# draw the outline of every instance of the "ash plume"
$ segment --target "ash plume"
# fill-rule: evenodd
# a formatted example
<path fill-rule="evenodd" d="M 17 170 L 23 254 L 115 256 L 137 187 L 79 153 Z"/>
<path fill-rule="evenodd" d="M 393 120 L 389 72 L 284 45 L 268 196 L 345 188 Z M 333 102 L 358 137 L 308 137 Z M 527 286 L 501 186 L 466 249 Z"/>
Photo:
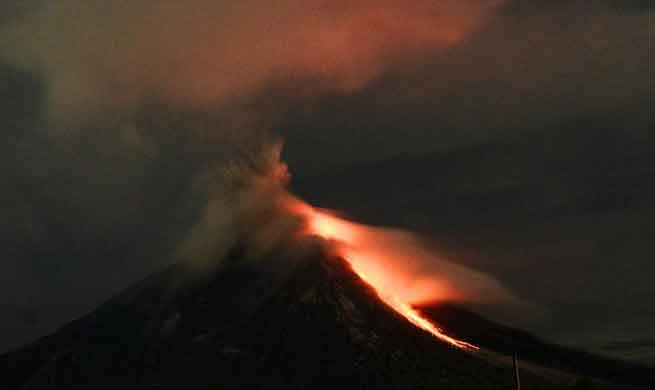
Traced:
<path fill-rule="evenodd" d="M 357 90 L 381 74 L 388 66 L 424 52 L 447 48 L 459 43 L 476 30 L 500 2 L 496 0 L 434 1 L 421 0 L 408 3 L 391 0 L 365 1 L 288 0 L 272 3 L 255 0 L 237 2 L 198 0 L 183 3 L 154 1 L 118 2 L 65 0 L 45 3 L 29 17 L 4 27 L 1 52 L 23 64 L 38 68 L 49 76 L 51 114 L 59 118 L 138 104 L 142 98 L 155 94 L 178 104 L 219 106 L 240 97 L 253 95 L 266 84 L 278 80 L 311 80 L 308 94 Z"/>
<path fill-rule="evenodd" d="M 249 160 L 230 161 L 201 177 L 196 185 L 201 194 L 209 194 L 199 220 L 181 243 L 177 253 L 180 258 L 191 261 L 191 264 L 200 268 L 214 267 L 220 264 L 230 250 L 239 244 L 245 248 L 245 258 L 256 259 L 285 243 L 290 244 L 303 224 L 301 217 L 288 212 L 286 202 L 289 197 L 285 187 L 289 177 L 286 165 L 280 161 L 282 143 L 264 144 L 262 149 Z"/>
<path fill-rule="evenodd" d="M 253 205 L 261 196 L 268 156 L 276 147 L 272 131 L 279 113 L 313 95 L 349 93 L 361 89 L 393 67 L 421 56 L 425 51 L 441 51 L 463 42 L 493 14 L 501 2 L 481 0 L 403 3 L 395 1 L 284 1 L 273 4 L 252 0 L 237 2 L 197 0 L 183 3 L 154 1 L 118 2 L 65 0 L 60 2 L 28 2 L 24 8 L 6 7 L 7 13 L 21 17 L 6 18 L 0 26 L 0 57 L 38 76 L 43 96 L 31 116 L 37 118 L 27 128 L 15 128 L 17 148 L 9 153 L 7 166 L 30 162 L 16 177 L 35 184 L 28 190 L 44 199 L 34 212 L 15 215 L 15 226 L 25 226 L 18 247 L 45 240 L 58 248 L 53 257 L 79 259 L 103 247 L 102 254 L 130 265 L 134 256 L 220 258 L 232 241 L 245 208 L 259 208 Z M 23 277 L 39 283 L 31 268 L 18 267 Z M 269 104 L 271 90 L 283 90 L 284 99 Z M 102 274 L 109 264 L 93 272 L 85 265 L 86 275 Z M 17 188 L 9 197 L 19 198 L 22 188 Z M 136 275 L 144 267 L 134 266 Z"/>

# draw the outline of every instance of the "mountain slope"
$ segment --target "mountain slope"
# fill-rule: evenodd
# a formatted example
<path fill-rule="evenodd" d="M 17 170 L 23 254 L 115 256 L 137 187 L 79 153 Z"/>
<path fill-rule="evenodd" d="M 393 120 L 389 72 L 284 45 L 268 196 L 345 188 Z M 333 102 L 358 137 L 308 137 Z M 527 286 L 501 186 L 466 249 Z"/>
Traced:
<path fill-rule="evenodd" d="M 338 211 L 350 219 L 376 225 L 400 227 L 424 234 L 442 256 L 493 276 L 517 295 L 546 313 L 546 317 L 516 315 L 505 310 L 486 312 L 493 318 L 558 342 L 655 366 L 655 313 L 652 252 L 655 233 L 655 131 L 631 128 L 609 114 L 606 120 L 578 118 L 538 131 L 534 130 L 477 144 L 424 155 L 403 155 L 390 160 L 350 167 L 316 176 L 295 178 L 293 192 L 314 205 Z"/>
<path fill-rule="evenodd" d="M 137 388 L 169 389 L 186 388 L 275 388 L 296 389 L 319 388 L 424 389 L 510 389 L 512 384 L 511 368 L 489 353 L 475 354 L 454 349 L 415 327 L 383 304 L 372 289 L 356 276 L 344 261 L 317 251 L 315 255 L 296 260 L 280 255 L 255 263 L 235 263 L 223 270 L 200 275 L 180 264 L 147 279 L 106 303 L 89 315 L 68 325 L 52 335 L 0 358 L 0 377 L 6 388 L 17 389 L 91 388 L 96 389 Z M 527 370 L 523 376 L 525 387 L 532 389 L 562 389 L 573 383 L 569 376 L 542 376 L 536 371 Z"/>

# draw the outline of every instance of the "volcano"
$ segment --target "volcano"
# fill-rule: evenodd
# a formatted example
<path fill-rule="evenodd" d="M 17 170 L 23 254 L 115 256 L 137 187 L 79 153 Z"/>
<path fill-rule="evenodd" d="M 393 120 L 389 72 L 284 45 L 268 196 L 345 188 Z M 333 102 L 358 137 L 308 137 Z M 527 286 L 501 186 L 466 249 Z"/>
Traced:
<path fill-rule="evenodd" d="M 349 263 L 316 245 L 302 256 L 291 256 L 287 253 L 272 253 L 256 261 L 247 261 L 243 250 L 233 250 L 221 267 L 201 272 L 185 263 L 178 263 L 136 284 L 87 315 L 63 327 L 55 333 L 0 358 L 0 383 L 4 389 L 177 389 L 181 388 L 249 389 L 321 389 L 510 389 L 513 383 L 512 367 L 504 353 L 508 344 L 518 342 L 522 351 L 542 362 L 522 364 L 521 380 L 527 389 L 600 388 L 614 389 L 652 388 L 647 370 L 607 359 L 591 360 L 588 366 L 603 374 L 601 361 L 611 368 L 611 378 L 581 379 L 587 374 L 546 365 L 548 360 L 561 361 L 562 352 L 524 334 L 496 325 L 462 309 L 428 307 L 424 313 L 444 325 L 444 329 L 462 329 L 457 335 L 484 348 L 474 351 L 457 348 L 413 324 L 383 302 L 373 289 L 353 271 Z M 569 362 L 591 359 L 588 355 L 567 350 Z M 627 378 L 635 387 L 615 384 Z"/>

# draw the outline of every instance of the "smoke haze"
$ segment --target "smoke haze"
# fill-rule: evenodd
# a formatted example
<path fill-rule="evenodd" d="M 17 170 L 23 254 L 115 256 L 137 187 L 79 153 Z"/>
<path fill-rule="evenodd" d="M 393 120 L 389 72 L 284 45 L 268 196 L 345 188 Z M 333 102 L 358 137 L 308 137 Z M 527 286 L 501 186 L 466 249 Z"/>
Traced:
<path fill-rule="evenodd" d="M 274 4 L 253 0 L 236 2 L 196 0 L 184 3 L 155 1 L 117 2 L 65 0 L 61 2 L 45 3 L 32 15 L 6 27 L 3 42 L 4 54 L 45 71 L 49 80 L 51 109 L 56 117 L 75 115 L 116 107 L 133 105 L 145 97 L 155 95 L 181 104 L 221 106 L 227 101 L 254 94 L 266 84 L 279 80 L 313 80 L 307 93 L 346 92 L 358 89 L 381 74 L 386 67 L 410 56 L 455 45 L 466 39 L 496 8 L 498 1 L 475 0 L 434 2 L 421 0 L 408 5 L 395 1 L 306 1 L 286 0 Z"/>

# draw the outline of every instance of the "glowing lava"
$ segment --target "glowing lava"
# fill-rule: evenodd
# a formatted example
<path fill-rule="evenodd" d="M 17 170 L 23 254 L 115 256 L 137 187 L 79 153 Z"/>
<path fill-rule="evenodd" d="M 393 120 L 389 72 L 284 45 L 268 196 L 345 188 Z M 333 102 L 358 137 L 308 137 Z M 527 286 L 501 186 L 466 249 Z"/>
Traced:
<path fill-rule="evenodd" d="M 478 347 L 469 343 L 456 339 L 447 335 L 439 328 L 423 316 L 408 303 L 400 300 L 397 296 L 393 295 L 393 293 L 387 294 L 377 289 L 371 280 L 367 277 L 365 273 L 359 271 L 353 267 L 354 271 L 358 274 L 359 277 L 373 287 L 384 302 L 415 325 L 420 328 L 430 333 L 441 340 L 460 348 L 470 350 L 478 350 Z"/>
<path fill-rule="evenodd" d="M 449 286 L 444 286 L 429 278 L 425 279 L 410 278 L 397 266 L 398 262 L 388 261 L 389 257 L 411 257 L 411 252 L 404 249 L 398 249 L 398 245 L 393 244 L 393 235 L 399 233 L 362 225 L 342 219 L 325 211 L 313 208 L 297 199 L 295 210 L 307 219 L 307 234 L 315 235 L 331 242 L 338 254 L 349 262 L 355 273 L 375 290 L 381 300 L 413 324 L 447 343 L 464 350 L 479 350 L 476 346 L 449 336 L 414 308 L 412 304 L 435 301 L 449 297 Z"/>

